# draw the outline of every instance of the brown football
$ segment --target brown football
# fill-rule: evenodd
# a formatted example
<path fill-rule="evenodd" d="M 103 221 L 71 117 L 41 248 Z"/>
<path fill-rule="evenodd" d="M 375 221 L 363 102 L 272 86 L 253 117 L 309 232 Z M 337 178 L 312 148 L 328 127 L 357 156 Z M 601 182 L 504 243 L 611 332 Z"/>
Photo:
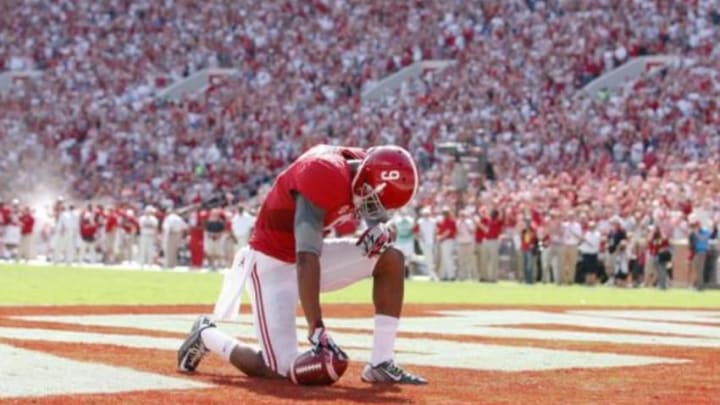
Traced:
<path fill-rule="evenodd" d="M 316 354 L 309 350 L 297 357 L 291 366 L 289 376 L 290 380 L 295 384 L 304 385 L 330 385 L 339 380 L 346 370 L 349 362 L 347 358 L 338 358 L 331 350 L 323 350 Z"/>

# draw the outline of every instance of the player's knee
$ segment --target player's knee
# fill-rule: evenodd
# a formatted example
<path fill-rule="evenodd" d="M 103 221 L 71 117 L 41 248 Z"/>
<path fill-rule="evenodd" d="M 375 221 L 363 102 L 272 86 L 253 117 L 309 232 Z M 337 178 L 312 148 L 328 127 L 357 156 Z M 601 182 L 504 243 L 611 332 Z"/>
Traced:
<path fill-rule="evenodd" d="M 378 268 L 382 271 L 397 272 L 403 273 L 404 269 L 404 265 L 405 259 L 404 254 L 398 249 L 394 247 L 390 247 L 384 252 L 380 256 L 376 266 L 376 272 Z"/>

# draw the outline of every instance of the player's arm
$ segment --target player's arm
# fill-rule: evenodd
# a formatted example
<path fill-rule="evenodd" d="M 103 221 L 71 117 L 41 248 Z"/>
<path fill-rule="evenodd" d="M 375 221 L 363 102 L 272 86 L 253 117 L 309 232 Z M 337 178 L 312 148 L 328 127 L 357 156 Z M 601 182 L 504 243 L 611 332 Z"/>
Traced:
<path fill-rule="evenodd" d="M 301 303 L 311 334 L 315 327 L 322 325 L 322 316 L 319 297 L 320 291 L 320 267 L 319 258 L 321 253 L 323 241 L 323 224 L 325 212 L 299 193 L 295 195 L 296 209 L 294 221 L 294 233 L 296 245 L 298 289 Z"/>

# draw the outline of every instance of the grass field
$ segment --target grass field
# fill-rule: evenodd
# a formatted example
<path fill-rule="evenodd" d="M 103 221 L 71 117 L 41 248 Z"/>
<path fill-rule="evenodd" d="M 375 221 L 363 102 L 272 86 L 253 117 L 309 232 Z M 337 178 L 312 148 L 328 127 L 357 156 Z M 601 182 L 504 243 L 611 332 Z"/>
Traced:
<path fill-rule="evenodd" d="M 217 273 L 140 271 L 125 271 L 114 269 L 0 264 L 0 282 L 3 292 L 0 296 L 0 305 L 133 305 L 210 304 L 214 303 L 222 282 L 222 275 Z M 409 281 L 406 286 L 405 300 L 409 303 L 442 304 L 531 305 L 573 306 L 656 307 L 691 308 L 720 308 L 720 291 L 697 292 L 689 289 L 673 289 L 666 291 L 650 289 L 626 289 L 606 287 L 558 286 L 541 284 L 528 286 L 512 282 L 490 284 L 466 282 L 452 283 L 435 283 L 424 281 Z M 336 292 L 324 294 L 322 301 L 328 303 L 370 303 L 371 282 L 367 280 Z"/>

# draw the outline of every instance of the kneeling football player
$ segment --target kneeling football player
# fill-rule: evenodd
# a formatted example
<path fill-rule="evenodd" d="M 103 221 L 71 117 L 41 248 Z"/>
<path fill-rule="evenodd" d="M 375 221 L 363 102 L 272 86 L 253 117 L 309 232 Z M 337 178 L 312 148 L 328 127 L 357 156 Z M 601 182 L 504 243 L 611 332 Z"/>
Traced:
<path fill-rule="evenodd" d="M 236 264 L 248 277 L 257 340 L 261 347 L 260 351 L 245 345 L 218 329 L 208 317 L 200 316 L 178 352 L 178 370 L 192 373 L 208 351 L 216 353 L 249 376 L 276 378 L 285 378 L 298 354 L 295 309 L 299 298 L 307 321 L 309 340 L 315 350 L 328 350 L 343 354 L 327 333 L 323 320 L 319 297 L 320 291 L 333 291 L 368 277 L 373 277 L 374 329 L 371 357 L 362 372 L 362 381 L 415 384 L 425 384 L 426 380 L 404 370 L 394 362 L 394 345 L 403 302 L 404 276 L 404 258 L 401 252 L 393 247 L 390 232 L 384 223 L 389 217 L 389 211 L 399 209 L 409 203 L 416 192 L 418 179 L 416 167 L 408 152 L 397 146 L 379 146 L 367 150 L 319 145 L 303 154 L 277 177 L 262 205 L 243 260 Z M 370 228 L 358 239 L 323 239 L 325 231 L 341 221 L 351 219 L 356 216 L 365 220 Z"/>

